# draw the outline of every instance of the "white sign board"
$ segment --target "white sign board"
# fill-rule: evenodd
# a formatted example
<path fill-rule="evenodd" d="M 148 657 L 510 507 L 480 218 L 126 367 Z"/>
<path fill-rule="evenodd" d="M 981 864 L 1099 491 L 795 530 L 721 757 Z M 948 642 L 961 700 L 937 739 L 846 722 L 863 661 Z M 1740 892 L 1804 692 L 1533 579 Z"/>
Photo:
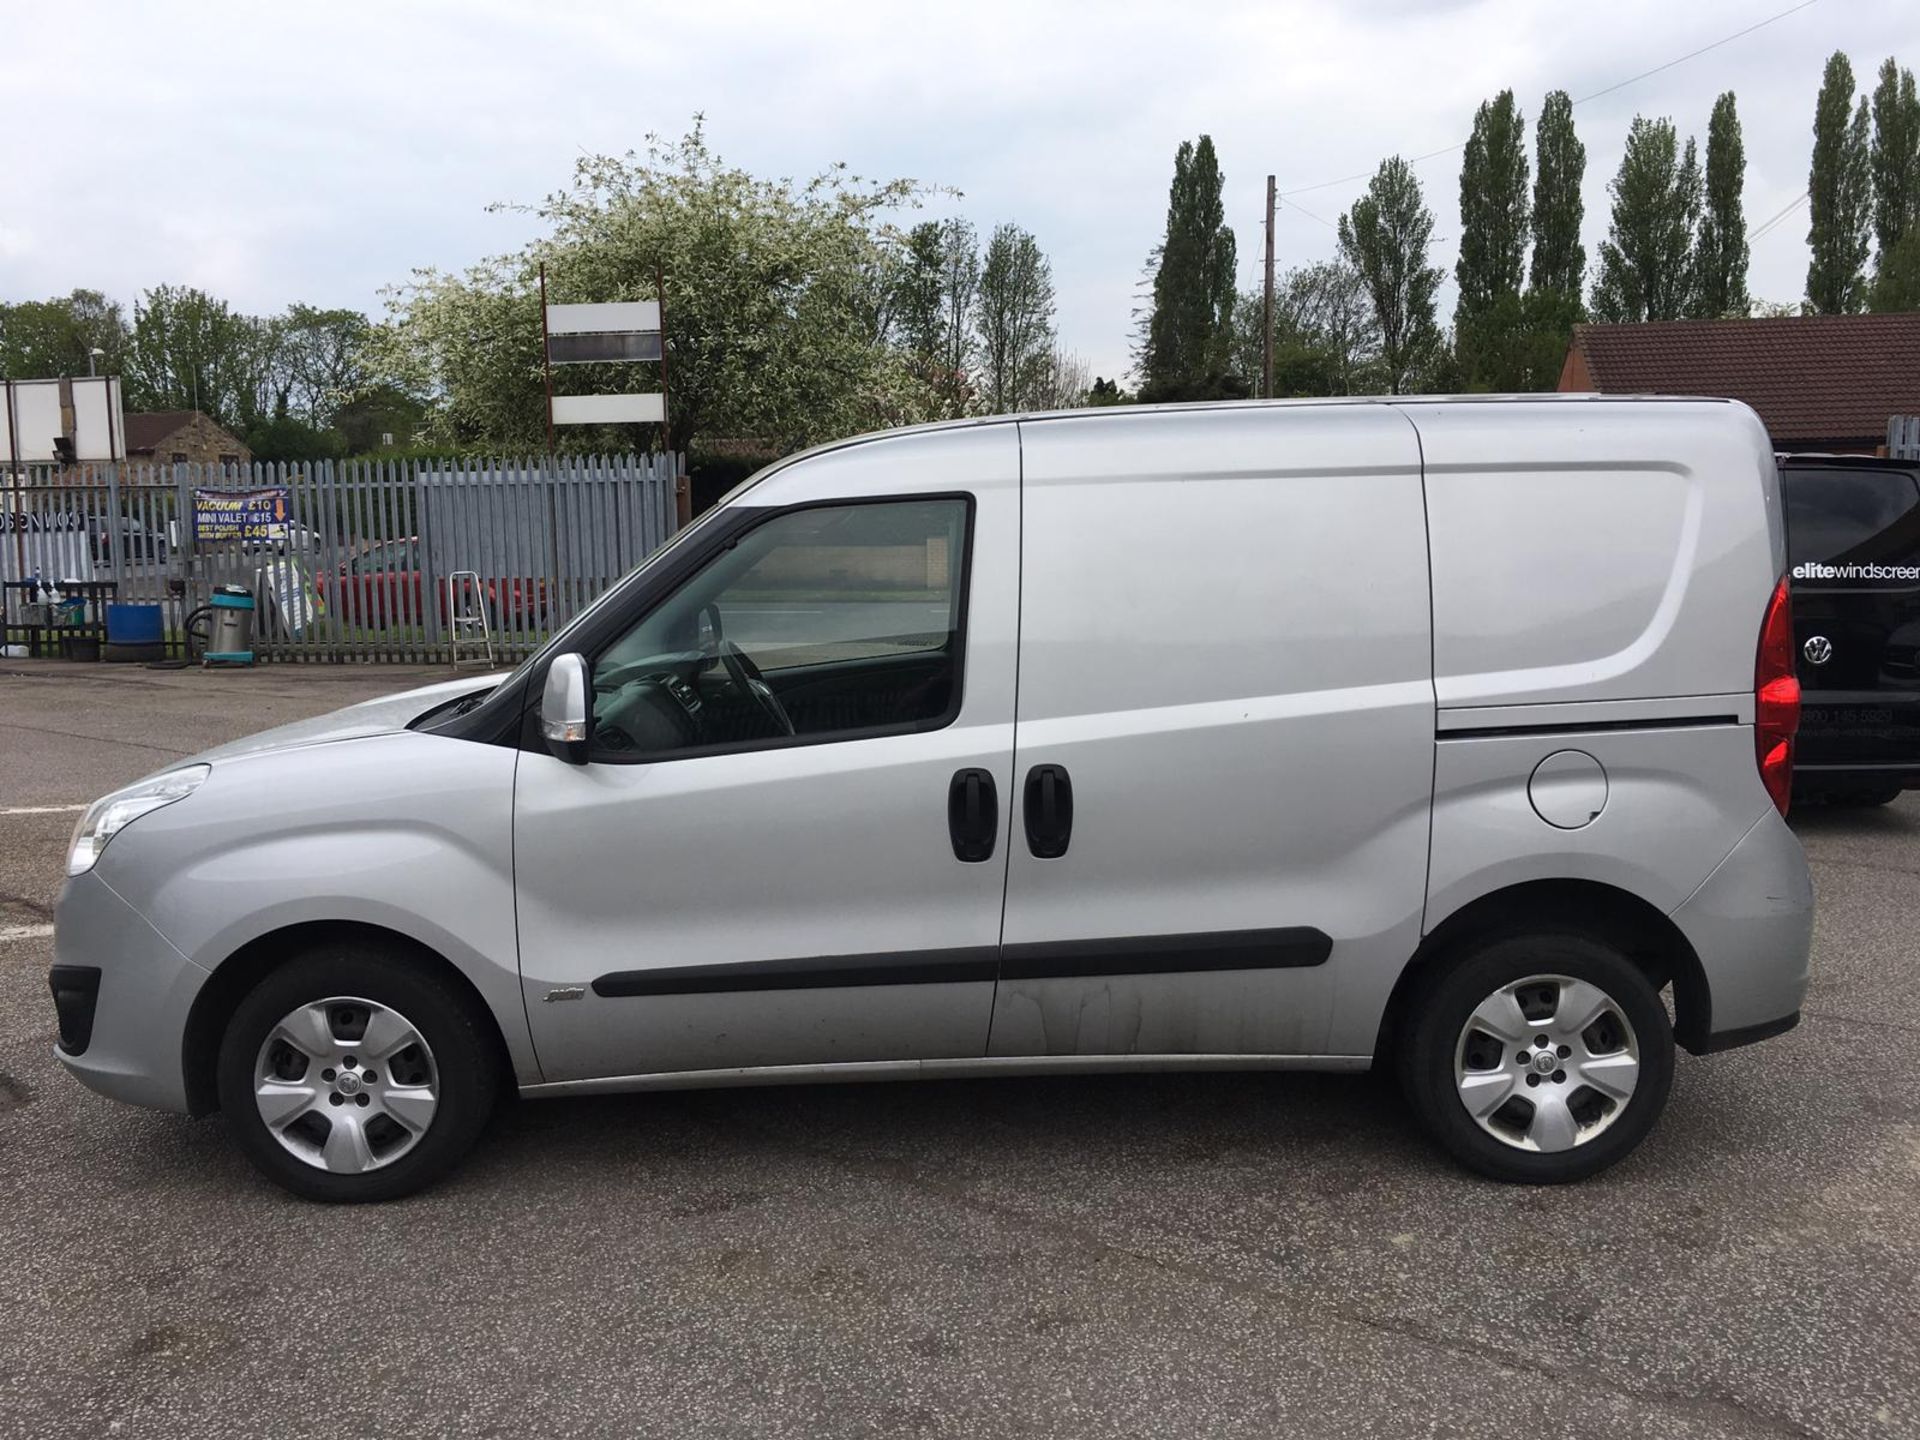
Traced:
<path fill-rule="evenodd" d="M 552 422 L 557 425 L 640 423 L 665 423 L 664 396 L 658 392 L 645 394 L 558 396 L 552 397 Z"/>
<path fill-rule="evenodd" d="M 548 333 L 555 335 L 565 334 L 661 331 L 660 305 L 655 301 L 613 303 L 548 305 L 546 313 Z"/>
<path fill-rule="evenodd" d="M 256 572 L 256 592 L 272 604 L 289 634 L 296 638 L 303 636 L 324 611 L 324 605 L 304 566 L 293 556 L 274 558 Z"/>
<path fill-rule="evenodd" d="M 28 463 L 46 463 L 56 459 L 54 442 L 63 432 L 58 381 L 26 381 L 13 383 L 7 391 L 10 410 L 7 431 L 19 453 L 7 452 L 3 458 Z"/>
<path fill-rule="evenodd" d="M 124 428 L 118 377 L 82 377 L 69 380 L 52 379 L 11 381 L 6 384 L 0 423 L 0 463 L 54 463 L 60 458 L 54 441 L 67 436 L 73 440 L 73 459 L 82 463 L 125 459 Z M 62 385 L 69 387 L 73 414 L 69 432 L 62 404 Z"/>
<path fill-rule="evenodd" d="M 114 376 L 71 381 L 71 390 L 74 413 L 76 459 L 83 462 L 125 459 L 124 423 L 119 379 Z"/>

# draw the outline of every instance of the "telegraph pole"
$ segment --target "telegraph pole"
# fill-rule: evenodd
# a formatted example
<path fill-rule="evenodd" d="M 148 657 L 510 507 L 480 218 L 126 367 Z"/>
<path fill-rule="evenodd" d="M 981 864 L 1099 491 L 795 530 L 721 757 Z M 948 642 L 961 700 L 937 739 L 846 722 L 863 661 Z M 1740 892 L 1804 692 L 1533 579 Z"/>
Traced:
<path fill-rule="evenodd" d="M 673 476 L 677 528 L 686 526 L 691 520 L 690 477 L 681 472 L 678 460 L 672 448 L 668 385 L 668 348 L 663 268 L 656 258 L 655 272 L 656 288 L 656 302 L 659 312 L 660 336 L 660 367 L 662 410 L 661 427 L 661 444 Z"/>
<path fill-rule="evenodd" d="M 551 358 L 551 338 L 548 327 L 548 310 L 545 266 L 542 260 L 539 269 L 539 289 L 542 325 L 543 367 L 545 386 L 546 412 L 546 433 L 548 464 L 550 468 L 554 451 L 553 420 L 553 396 Z"/>
<path fill-rule="evenodd" d="M 1262 397 L 1273 398 L 1273 324 L 1274 290 L 1275 222 L 1277 202 L 1275 175 L 1267 176 L 1265 234 Z"/>

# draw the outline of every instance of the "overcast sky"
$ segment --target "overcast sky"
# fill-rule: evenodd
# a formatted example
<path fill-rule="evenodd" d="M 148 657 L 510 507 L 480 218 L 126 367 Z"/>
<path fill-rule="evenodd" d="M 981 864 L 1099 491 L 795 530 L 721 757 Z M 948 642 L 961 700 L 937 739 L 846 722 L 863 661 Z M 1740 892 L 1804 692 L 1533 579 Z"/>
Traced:
<path fill-rule="evenodd" d="M 1512 86 L 1531 126 L 1548 88 L 1584 97 L 1787 9 L 1795 0 L 1617 0 L 1585 6 L 1530 0 L 1268 0 L 1161 3 L 805 3 L 581 4 L 520 0 L 56 5 L 0 0 L 0 90 L 10 118 L 0 174 L 0 299 L 40 298 L 91 285 L 128 302 L 158 282 L 196 284 L 253 313 L 298 301 L 379 309 L 378 291 L 423 265 L 452 269 L 517 245 L 529 232 L 526 218 L 485 212 L 489 201 L 531 201 L 565 182 L 578 153 L 636 148 L 649 131 L 676 135 L 701 111 L 717 153 L 758 173 L 807 175 L 838 159 L 870 177 L 907 176 L 960 189 L 958 208 L 982 228 L 1011 218 L 1035 232 L 1054 265 L 1062 342 L 1105 374 L 1124 369 L 1142 260 L 1160 235 L 1174 150 L 1181 139 L 1211 132 L 1220 153 L 1245 286 L 1257 281 L 1265 175 L 1286 191 L 1277 233 L 1281 268 L 1331 255 L 1334 221 L 1363 183 L 1302 188 L 1463 140 L 1479 100 Z M 1747 150 L 1746 209 L 1756 226 L 1805 190 L 1813 104 L 1826 54 L 1845 49 L 1864 83 L 1887 54 L 1920 66 L 1920 4 L 1913 0 L 1820 0 L 1772 25 L 1575 109 L 1588 154 L 1585 239 L 1590 253 L 1607 228 L 1607 185 L 1634 114 L 1665 115 L 1702 140 L 1714 96 L 1736 90 Z M 1767 300 L 1798 300 L 1806 263 L 1804 208 L 1754 244 L 1750 288 Z M 1458 153 L 1417 166 L 1437 221 L 1435 261 L 1450 271 L 1457 237 Z"/>

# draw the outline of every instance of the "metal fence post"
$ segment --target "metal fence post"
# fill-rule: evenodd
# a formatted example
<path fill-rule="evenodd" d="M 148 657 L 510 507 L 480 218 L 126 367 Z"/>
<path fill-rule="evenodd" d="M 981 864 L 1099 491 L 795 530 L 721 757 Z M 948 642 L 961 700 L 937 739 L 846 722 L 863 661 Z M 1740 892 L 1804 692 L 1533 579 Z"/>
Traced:
<path fill-rule="evenodd" d="M 194 589 L 197 552 L 195 514 L 189 470 L 184 463 L 176 463 L 172 466 L 181 557 L 182 592 L 180 598 L 182 619 L 194 609 Z"/>
<path fill-rule="evenodd" d="M 106 508 L 109 577 L 115 585 L 115 594 L 117 598 L 125 582 L 122 550 L 126 531 L 131 528 L 123 514 L 117 467 L 111 460 L 106 466 L 107 503 Z"/>

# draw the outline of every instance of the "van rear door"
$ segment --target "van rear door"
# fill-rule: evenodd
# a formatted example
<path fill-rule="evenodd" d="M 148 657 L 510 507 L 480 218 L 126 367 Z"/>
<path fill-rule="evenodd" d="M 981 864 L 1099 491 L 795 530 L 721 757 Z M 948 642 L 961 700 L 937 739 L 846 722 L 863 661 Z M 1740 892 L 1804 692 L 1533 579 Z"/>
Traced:
<path fill-rule="evenodd" d="M 1798 663 L 1804 698 L 1796 761 L 1796 790 L 1806 795 L 1920 785 L 1920 466 L 1863 457 L 1788 458 L 1782 465 Z"/>
<path fill-rule="evenodd" d="M 1406 418 L 1385 407 L 1351 405 L 1180 411 L 1022 422 L 1022 559 L 1012 838 L 1001 967 L 989 1048 L 992 1055 L 1311 1055 L 1371 1053 L 1380 1002 L 1418 943 L 1425 887 L 1434 741 L 1427 547 L 1418 441 Z M 1338 1023 L 1335 1006 L 1350 995 L 1372 995 L 1371 1010 Z"/>

